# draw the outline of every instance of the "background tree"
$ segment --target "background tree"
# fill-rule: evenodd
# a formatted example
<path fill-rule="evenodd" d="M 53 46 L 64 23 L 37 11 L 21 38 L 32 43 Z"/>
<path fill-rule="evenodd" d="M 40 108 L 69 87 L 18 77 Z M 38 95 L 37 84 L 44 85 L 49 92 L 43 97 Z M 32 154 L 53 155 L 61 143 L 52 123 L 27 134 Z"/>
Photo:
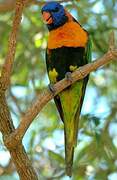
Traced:
<path fill-rule="evenodd" d="M 117 100 L 116 69 L 117 61 L 112 63 L 91 74 L 88 86 L 84 104 L 82 111 L 78 141 L 78 145 L 75 151 L 75 158 L 72 180 L 88 179 L 89 180 L 94 179 L 98 180 L 103 179 L 111 180 L 113 176 L 117 180 L 117 158 L 116 154 L 117 150 L 117 134 L 116 130 L 117 126 Z M 20 123 L 19 120 L 24 114 L 29 105 L 37 96 L 47 86 L 48 82 L 45 64 L 45 56 L 44 56 L 47 40 L 47 30 L 42 20 L 41 13 L 41 5 L 45 2 L 30 0 L 26 2 L 26 6 L 23 12 L 23 17 L 21 23 L 13 70 L 11 78 L 11 84 L 7 93 L 7 100 L 11 114 L 15 127 Z M 56 179 L 66 180 L 64 168 L 64 147 L 63 126 L 53 101 L 50 101 L 43 109 L 39 115 L 29 128 L 23 140 L 23 143 L 34 167 L 39 175 L 39 179 L 43 180 Z M 106 1 L 99 0 L 67 1 L 64 4 L 67 8 L 91 34 L 93 43 L 93 59 L 100 57 L 108 50 L 108 39 L 110 31 L 115 30 L 115 35 L 117 35 L 117 2 L 108 0 Z M 15 4 L 15 0 L 8 0 L 0 2 L 0 68 L 2 68 L 7 51 L 8 37 L 11 30 Z M 2 136 L 1 134 L 0 143 L 1 143 L 0 154 L 0 180 L 13 179 L 19 179 L 9 153 L 3 143 Z"/>

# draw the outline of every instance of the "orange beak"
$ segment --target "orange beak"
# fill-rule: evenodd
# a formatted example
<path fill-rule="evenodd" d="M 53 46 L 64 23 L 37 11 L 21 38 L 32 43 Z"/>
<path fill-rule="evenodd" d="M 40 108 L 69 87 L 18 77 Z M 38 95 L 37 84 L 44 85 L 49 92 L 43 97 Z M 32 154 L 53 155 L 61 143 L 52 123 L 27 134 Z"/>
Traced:
<path fill-rule="evenodd" d="M 51 14 L 48 12 L 43 12 L 43 14 L 42 15 L 44 20 L 46 24 L 52 24 L 53 20 Z"/>

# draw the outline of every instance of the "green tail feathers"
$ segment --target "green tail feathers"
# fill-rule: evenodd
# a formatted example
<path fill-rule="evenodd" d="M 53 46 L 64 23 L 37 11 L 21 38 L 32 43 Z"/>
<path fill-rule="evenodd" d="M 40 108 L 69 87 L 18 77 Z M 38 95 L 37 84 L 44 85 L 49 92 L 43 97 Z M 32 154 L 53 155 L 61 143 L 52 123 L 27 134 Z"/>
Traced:
<path fill-rule="evenodd" d="M 65 151 L 65 157 L 66 169 L 66 173 L 70 178 L 72 175 L 72 168 L 73 164 L 74 150 L 74 146 L 68 146 L 66 145 L 68 144 L 66 140 Z"/>
<path fill-rule="evenodd" d="M 74 149 L 77 144 L 78 125 L 79 121 L 79 117 L 81 109 L 83 97 L 84 95 L 83 85 L 84 80 L 82 80 L 77 82 L 68 88 L 64 91 L 59 94 L 63 111 L 64 117 L 64 125 L 65 143 L 65 154 L 66 168 L 66 172 L 68 176 L 71 176 L 72 174 L 72 169 L 74 153 Z"/>

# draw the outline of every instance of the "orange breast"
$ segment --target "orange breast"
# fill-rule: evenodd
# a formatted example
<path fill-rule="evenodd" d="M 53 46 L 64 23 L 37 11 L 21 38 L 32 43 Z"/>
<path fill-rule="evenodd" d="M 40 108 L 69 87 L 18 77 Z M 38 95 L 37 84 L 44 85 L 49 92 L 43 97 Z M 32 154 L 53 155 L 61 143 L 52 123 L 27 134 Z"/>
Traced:
<path fill-rule="evenodd" d="M 82 28 L 78 23 L 71 21 L 69 22 L 68 22 L 64 25 L 57 29 L 50 31 L 48 41 L 48 48 L 50 49 L 54 49 L 59 48 L 64 46 L 67 47 L 85 47 L 86 44 L 88 39 L 88 35 L 86 31 L 83 29 Z"/>

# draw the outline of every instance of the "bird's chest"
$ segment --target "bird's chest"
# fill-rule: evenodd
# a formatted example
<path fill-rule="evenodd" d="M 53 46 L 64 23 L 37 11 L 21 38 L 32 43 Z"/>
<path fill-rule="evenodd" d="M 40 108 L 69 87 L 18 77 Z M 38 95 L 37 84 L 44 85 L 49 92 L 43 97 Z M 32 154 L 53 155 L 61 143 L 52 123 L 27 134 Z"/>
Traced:
<path fill-rule="evenodd" d="M 54 49 L 62 47 L 85 47 L 87 42 L 88 36 L 87 38 L 87 33 L 82 29 L 80 25 L 74 22 L 69 22 L 67 23 L 61 27 L 56 29 L 57 30 L 54 30 L 50 31 L 48 41 L 48 49 Z"/>

